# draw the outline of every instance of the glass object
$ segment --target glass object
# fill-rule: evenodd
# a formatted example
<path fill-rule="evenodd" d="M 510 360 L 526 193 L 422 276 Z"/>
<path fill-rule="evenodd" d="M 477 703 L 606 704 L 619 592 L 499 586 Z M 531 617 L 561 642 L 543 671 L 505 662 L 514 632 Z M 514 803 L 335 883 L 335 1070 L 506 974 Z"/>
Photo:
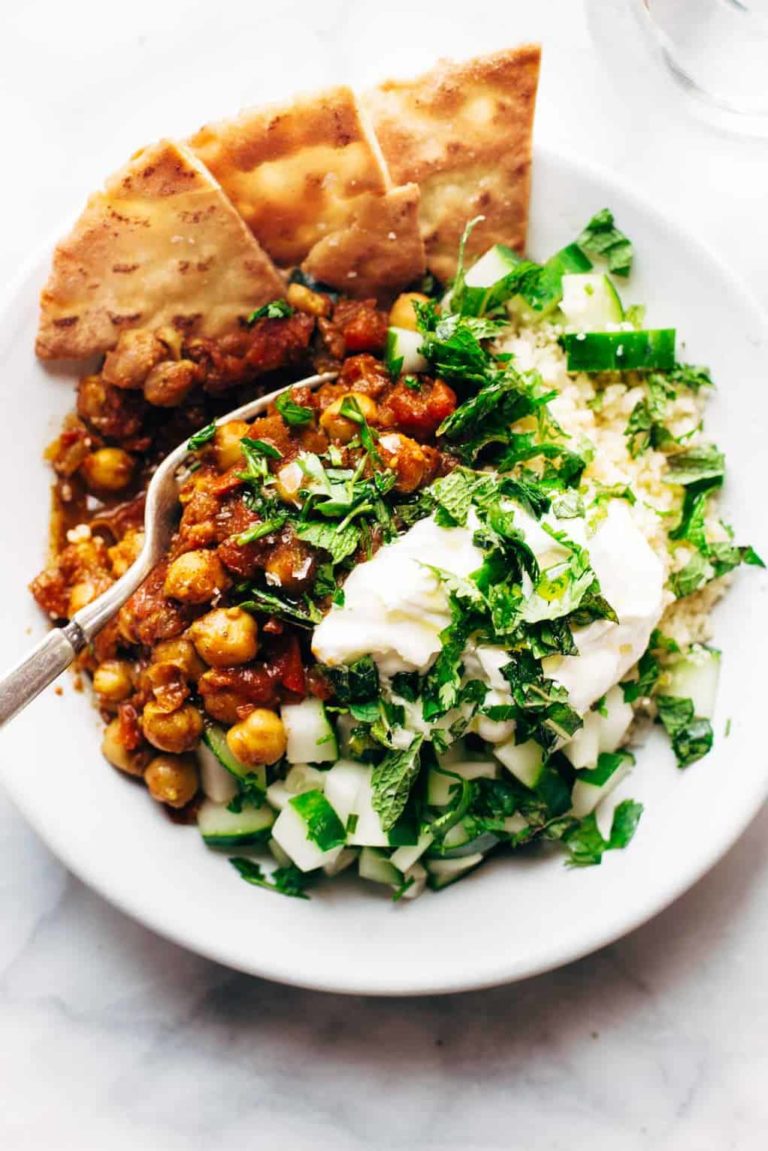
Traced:
<path fill-rule="evenodd" d="M 768 134 L 768 0 L 634 0 L 643 23 L 656 42 L 674 77 L 705 109 L 709 117 L 725 127 L 755 134 Z"/>

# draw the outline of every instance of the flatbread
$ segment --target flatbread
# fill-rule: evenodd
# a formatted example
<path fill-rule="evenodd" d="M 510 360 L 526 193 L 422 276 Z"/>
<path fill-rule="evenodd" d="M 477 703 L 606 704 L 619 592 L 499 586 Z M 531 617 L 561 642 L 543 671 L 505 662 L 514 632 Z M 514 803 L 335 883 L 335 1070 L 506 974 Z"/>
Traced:
<path fill-rule="evenodd" d="M 360 199 L 355 206 L 346 227 L 325 237 L 314 246 L 303 264 L 303 270 L 318 280 L 353 297 L 385 297 L 416 281 L 425 272 L 425 254 L 419 226 L 419 190 L 416 184 L 410 184 L 381 196 L 369 195 Z"/>
<path fill-rule="evenodd" d="M 122 328 L 170 325 L 199 335 L 218 336 L 236 327 L 240 316 L 285 292 L 283 280 L 212 177 L 184 145 L 163 141 L 137 153 L 128 164 L 106 182 L 104 191 L 94 194 L 69 236 L 56 247 L 50 278 L 41 295 L 41 312 L 36 351 L 43 358 L 83 358 L 114 347 Z"/>
<path fill-rule="evenodd" d="M 349 88 L 343 86 L 295 99 L 291 104 L 243 111 L 238 117 L 203 127 L 188 143 L 215 176 L 262 246 L 280 266 L 298 265 L 321 239 L 345 226 L 357 200 L 363 196 L 383 196 L 390 184 L 376 145 L 362 121 L 356 97 Z"/>
<path fill-rule="evenodd" d="M 540 46 L 529 45 L 460 63 L 441 61 L 433 70 L 413 80 L 385 82 L 361 97 L 395 184 L 416 182 L 421 190 L 420 216 L 429 269 L 443 281 L 455 275 L 458 243 L 467 220 L 481 214 L 486 218 L 473 232 L 467 251 L 474 256 L 499 241 L 522 251 L 526 236 L 530 183 L 531 139 L 540 60 Z"/>

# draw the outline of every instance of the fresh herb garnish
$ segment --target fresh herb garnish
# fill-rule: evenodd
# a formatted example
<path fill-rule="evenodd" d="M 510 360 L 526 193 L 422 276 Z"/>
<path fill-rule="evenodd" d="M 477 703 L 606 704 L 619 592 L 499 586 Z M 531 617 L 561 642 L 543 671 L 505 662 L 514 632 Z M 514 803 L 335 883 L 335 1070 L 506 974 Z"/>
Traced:
<path fill-rule="evenodd" d="M 298 427 L 305 426 L 313 422 L 314 418 L 313 409 L 297 403 L 292 397 L 291 391 L 287 391 L 280 394 L 275 400 L 275 407 L 287 425 L 291 427 Z"/>
<path fill-rule="evenodd" d="M 633 259 L 633 247 L 631 242 L 615 225 L 613 215 L 609 209 L 603 209 L 590 220 L 576 240 L 577 245 L 590 256 L 606 260 L 609 271 L 620 276 L 628 276 L 631 270 Z"/>
<path fill-rule="evenodd" d="M 241 857 L 234 857 L 229 860 L 232 865 L 246 882 L 289 897 L 309 899 L 306 889 L 313 876 L 302 872 L 296 867 L 292 865 L 276 868 L 270 873 L 265 873 L 260 865 L 256 861 Z"/>
<path fill-rule="evenodd" d="M 374 766 L 371 782 L 373 807 L 379 815 L 382 827 L 386 831 L 392 828 L 405 809 L 412 786 L 419 772 L 421 746 L 423 741 L 422 736 L 415 736 L 410 746 L 406 750 L 388 752 L 379 764 Z"/>
<path fill-rule="evenodd" d="M 293 315 L 295 309 L 285 300 L 279 299 L 270 302 L 256 309 L 249 314 L 246 319 L 246 324 L 250 326 L 260 319 L 276 319 L 287 318 Z"/>
<path fill-rule="evenodd" d="M 198 451 L 212 441 L 215 436 L 217 426 L 215 420 L 192 435 L 188 440 L 187 447 L 189 451 Z"/>

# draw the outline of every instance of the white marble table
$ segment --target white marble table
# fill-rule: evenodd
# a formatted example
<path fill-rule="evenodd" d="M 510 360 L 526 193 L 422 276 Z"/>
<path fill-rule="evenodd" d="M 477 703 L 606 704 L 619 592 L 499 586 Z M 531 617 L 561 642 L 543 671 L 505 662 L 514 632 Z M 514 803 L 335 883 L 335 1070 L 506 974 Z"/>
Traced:
<path fill-rule="evenodd" d="M 768 991 L 764 977 L 768 927 L 768 813 L 763 812 L 730 855 L 676 906 L 622 942 L 580 963 L 520 985 L 452 998 L 409 1001 L 352 1000 L 280 987 L 233 974 L 154 937 L 85 889 L 43 847 L 0 792 L 0 1147 L 12 1151 L 103 1151 L 247 1147 L 297 1151 L 458 1148 L 467 1151 L 609 1150 L 746 1151 L 764 1147 L 768 1125 Z M 350 0 L 204 3 L 139 0 L 117 7 L 80 1 L 28 0 L 3 7 L 0 94 L 4 164 L 0 201 L 0 261 L 4 280 L 35 246 L 78 209 L 86 190 L 152 135 L 182 131 L 248 101 L 341 77 L 357 80 L 418 67 L 437 54 L 462 54 L 541 34 L 547 51 L 538 122 L 538 138 L 618 171 L 678 220 L 705 233 L 768 304 L 764 267 L 768 243 L 768 144 L 725 137 L 692 120 L 639 46 L 622 0 L 594 0 L 591 25 L 577 0 L 487 0 L 373 4 Z"/>

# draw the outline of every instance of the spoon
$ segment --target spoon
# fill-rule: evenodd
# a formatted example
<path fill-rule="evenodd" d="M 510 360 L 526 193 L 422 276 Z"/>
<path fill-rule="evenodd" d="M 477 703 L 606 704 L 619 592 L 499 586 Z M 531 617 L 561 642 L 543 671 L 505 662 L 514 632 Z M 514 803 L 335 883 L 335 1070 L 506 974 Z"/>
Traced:
<path fill-rule="evenodd" d="M 167 551 L 176 526 L 178 499 L 177 470 L 190 453 L 186 441 L 171 452 L 157 468 L 147 489 L 144 520 L 145 540 L 141 552 L 128 570 L 108 589 L 80 610 L 62 627 L 51 630 L 18 665 L 0 678 L 0 726 L 6 723 L 31 702 L 64 671 L 136 590 Z M 331 372 L 309 377 L 251 401 L 216 420 L 216 426 L 259 414 L 280 394 L 296 386 L 314 387 L 336 378 L 337 373 Z"/>

